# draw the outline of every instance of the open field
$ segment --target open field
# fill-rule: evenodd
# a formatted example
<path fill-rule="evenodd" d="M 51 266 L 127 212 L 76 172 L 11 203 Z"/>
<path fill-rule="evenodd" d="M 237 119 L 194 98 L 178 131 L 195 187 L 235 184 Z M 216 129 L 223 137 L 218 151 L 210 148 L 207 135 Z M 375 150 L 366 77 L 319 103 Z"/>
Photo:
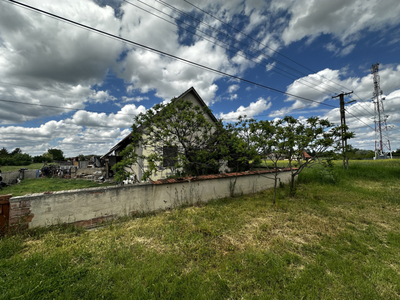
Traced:
<path fill-rule="evenodd" d="M 42 193 L 48 191 L 57 191 L 88 188 L 93 187 L 115 185 L 110 183 L 104 183 L 100 184 L 96 182 L 82 179 L 73 179 L 53 178 L 41 177 L 43 178 L 29 179 L 24 179 L 18 184 L 5 187 L 0 191 L 0 195 L 8 194 L 12 194 L 14 196 L 20 196 L 28 194 L 37 193 Z"/>
<path fill-rule="evenodd" d="M 61 226 L 50 229 L 40 229 L 5 237 L 0 242 L 0 298 L 7 299 L 238 299 L 400 299 L 400 161 L 351 161 L 349 171 L 342 171 L 339 163 L 331 174 L 317 169 L 308 170 L 300 175 L 297 195 L 288 199 L 286 187 L 278 191 L 277 206 L 272 206 L 272 191 L 268 190 L 262 193 L 214 201 L 206 205 L 189 207 L 143 216 L 139 215 L 124 219 L 99 229 L 90 231 Z"/>
<path fill-rule="evenodd" d="M 43 163 L 32 163 L 32 164 L 24 166 L 2 166 L 1 169 L 2 172 L 7 172 L 20 170 L 21 168 L 34 169 L 41 169 L 43 165 Z"/>

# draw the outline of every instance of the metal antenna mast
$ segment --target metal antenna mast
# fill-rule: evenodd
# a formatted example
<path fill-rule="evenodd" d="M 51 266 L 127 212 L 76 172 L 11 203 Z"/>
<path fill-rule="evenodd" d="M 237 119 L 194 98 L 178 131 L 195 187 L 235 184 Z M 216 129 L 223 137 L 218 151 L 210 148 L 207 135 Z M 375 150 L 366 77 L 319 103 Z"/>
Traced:
<path fill-rule="evenodd" d="M 374 86 L 373 99 L 375 115 L 374 119 L 375 125 L 375 159 L 383 158 L 387 158 L 387 153 L 390 153 L 391 159 L 392 157 L 390 143 L 389 139 L 383 141 L 383 133 L 387 131 L 387 125 L 386 121 L 388 116 L 384 114 L 384 108 L 383 103 L 384 97 L 382 97 L 383 92 L 380 88 L 379 63 L 371 66 L 371 73 L 373 76 Z"/>

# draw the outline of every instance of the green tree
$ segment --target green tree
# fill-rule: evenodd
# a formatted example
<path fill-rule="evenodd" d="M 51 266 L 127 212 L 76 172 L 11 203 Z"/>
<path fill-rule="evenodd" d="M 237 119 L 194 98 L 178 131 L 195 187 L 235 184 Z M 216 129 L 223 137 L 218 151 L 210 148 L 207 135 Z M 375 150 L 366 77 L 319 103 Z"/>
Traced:
<path fill-rule="evenodd" d="M 239 116 L 238 121 L 234 123 L 227 123 L 224 127 L 223 132 L 219 133 L 219 142 L 218 144 L 220 148 L 219 152 L 228 163 L 229 168 L 234 172 L 250 170 L 255 166 L 258 166 L 261 162 L 260 156 L 258 152 L 254 141 L 256 133 L 253 129 L 257 122 L 253 119 L 246 119 L 246 116 Z"/>
<path fill-rule="evenodd" d="M 28 165 L 32 163 L 32 158 L 29 154 L 25 153 L 17 153 L 12 156 L 13 164 L 17 166 L 21 166 Z"/>
<path fill-rule="evenodd" d="M 256 123 L 252 123 L 251 130 L 253 133 L 252 140 L 261 159 L 265 165 L 268 169 L 273 171 L 272 175 L 274 182 L 274 186 L 273 203 L 275 206 L 276 200 L 276 195 L 278 179 L 278 172 L 279 168 L 278 161 L 283 158 L 279 152 L 277 147 L 278 145 L 278 141 L 275 136 L 276 134 L 276 126 L 274 122 L 266 120 L 261 120 Z M 272 166 L 268 163 L 271 162 Z M 264 175 L 266 177 L 270 176 Z"/>
<path fill-rule="evenodd" d="M 7 157 L 9 154 L 8 150 L 4 147 L 1 149 L 0 150 L 0 157 Z"/>
<path fill-rule="evenodd" d="M 17 154 L 0 157 L 0 165 L 7 165 L 12 166 L 10 165 L 17 166 L 21 166 L 28 165 L 32 163 L 32 158 L 29 154 L 23 153 L 15 153 Z"/>
<path fill-rule="evenodd" d="M 227 123 L 218 134 L 217 152 L 218 152 L 222 161 L 224 161 L 231 172 L 235 172 L 251 170 L 254 166 L 258 166 L 261 163 L 260 156 L 253 141 L 254 140 L 252 128 L 256 122 L 254 119 L 246 119 L 246 116 L 240 116 L 237 122 L 233 123 Z M 234 177 L 233 181 L 230 182 L 230 193 L 232 197 L 235 193 L 235 189 L 237 177 Z"/>
<path fill-rule="evenodd" d="M 314 164 L 319 163 L 329 167 L 333 158 L 334 151 L 340 148 L 339 143 L 341 139 L 341 126 L 334 127 L 334 124 L 325 119 L 321 119 L 317 117 L 310 117 L 304 123 L 290 116 L 287 116 L 276 122 L 276 128 L 275 139 L 278 141 L 276 147 L 278 154 L 287 156 L 288 162 L 288 167 L 291 171 L 290 192 L 290 196 L 294 196 L 296 190 L 295 179 L 305 168 Z M 304 149 L 310 149 L 314 155 L 307 159 L 303 159 Z M 327 160 L 321 160 L 320 155 L 322 152 L 325 156 L 328 153 L 332 156 L 325 159 Z M 355 135 L 349 132 L 346 137 L 351 138 Z"/>
<path fill-rule="evenodd" d="M 213 122 L 207 117 L 211 111 L 206 107 L 202 107 L 181 99 L 177 99 L 167 104 L 158 104 L 146 112 L 135 117 L 131 135 L 132 143 L 122 151 L 123 160 L 115 165 L 113 169 L 116 173 L 116 180 L 122 180 L 134 174 L 133 170 L 130 166 L 137 165 L 144 171 L 141 180 L 150 179 L 154 175 L 161 171 L 168 169 L 173 173 L 180 173 L 198 175 L 218 172 L 221 162 L 218 133 L 222 131 L 223 126 L 221 121 Z M 139 148 L 144 149 L 143 153 L 138 152 Z"/>
<path fill-rule="evenodd" d="M 400 148 L 397 148 L 399 149 L 395 149 L 397 150 L 393 152 L 392 155 L 395 156 L 400 156 Z"/>
<path fill-rule="evenodd" d="M 64 160 L 64 159 L 63 151 L 62 150 L 53 148 L 54 149 L 48 149 L 48 151 L 47 153 L 51 155 L 52 159 L 52 160 L 56 161 L 60 161 Z M 45 155 L 44 153 L 43 157 Z"/>
<path fill-rule="evenodd" d="M 20 148 L 16 148 L 9 154 L 12 156 L 17 154 L 21 154 L 22 152 Z"/>
<path fill-rule="evenodd" d="M 38 156 L 34 156 L 33 158 L 33 162 L 36 163 L 51 162 L 53 160 L 51 155 L 49 153 L 45 153 L 45 154 Z"/>

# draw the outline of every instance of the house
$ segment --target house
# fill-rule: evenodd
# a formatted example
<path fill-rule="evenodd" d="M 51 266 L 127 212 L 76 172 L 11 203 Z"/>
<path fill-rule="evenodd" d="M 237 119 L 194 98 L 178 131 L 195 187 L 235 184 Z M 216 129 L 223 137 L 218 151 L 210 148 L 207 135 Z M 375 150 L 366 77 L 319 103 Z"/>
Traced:
<path fill-rule="evenodd" d="M 312 157 L 305 151 L 303 151 L 302 154 L 303 159 L 307 161 L 311 159 Z"/>
<path fill-rule="evenodd" d="M 106 154 L 100 158 L 106 162 L 106 167 L 109 171 L 113 165 L 122 160 L 121 152 L 132 142 L 131 134 L 129 134 L 109 150 Z M 151 178 L 155 180 L 165 178 L 168 176 L 173 175 L 171 169 L 169 168 L 174 162 L 174 160 L 170 158 L 176 157 L 176 153 L 177 149 L 173 147 L 168 147 L 164 146 L 163 149 L 163 158 L 164 156 L 163 165 L 165 169 L 155 176 Z M 203 108 L 207 106 L 195 89 L 192 87 L 177 97 L 171 100 L 173 102 L 179 99 L 189 101 L 195 105 L 199 106 Z M 147 168 L 145 162 L 142 160 L 140 158 L 138 164 L 131 167 L 132 170 L 135 175 L 134 180 L 138 181 L 142 178 L 143 174 L 143 170 Z M 141 145 L 135 150 L 138 155 L 147 155 L 151 153 L 152 149 L 146 148 Z M 206 113 L 206 117 L 210 122 L 215 123 L 219 122 L 217 119 L 210 111 Z"/>
<path fill-rule="evenodd" d="M 311 159 L 312 158 L 307 152 L 303 150 L 301 154 L 302 155 L 292 155 L 292 160 L 300 160 L 302 159 L 307 161 Z"/>

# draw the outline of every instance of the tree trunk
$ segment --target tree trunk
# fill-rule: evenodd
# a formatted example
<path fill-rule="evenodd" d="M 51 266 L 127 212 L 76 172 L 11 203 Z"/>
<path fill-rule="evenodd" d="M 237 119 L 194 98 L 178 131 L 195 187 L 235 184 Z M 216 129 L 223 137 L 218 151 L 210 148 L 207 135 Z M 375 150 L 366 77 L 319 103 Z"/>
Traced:
<path fill-rule="evenodd" d="M 277 204 L 276 203 L 276 198 L 277 182 L 277 169 L 274 177 L 274 190 L 273 201 L 273 205 Z"/>
<path fill-rule="evenodd" d="M 295 176 L 297 176 L 292 174 L 291 177 L 290 187 L 290 191 L 289 195 L 290 197 L 294 197 L 296 191 L 295 182 Z"/>

